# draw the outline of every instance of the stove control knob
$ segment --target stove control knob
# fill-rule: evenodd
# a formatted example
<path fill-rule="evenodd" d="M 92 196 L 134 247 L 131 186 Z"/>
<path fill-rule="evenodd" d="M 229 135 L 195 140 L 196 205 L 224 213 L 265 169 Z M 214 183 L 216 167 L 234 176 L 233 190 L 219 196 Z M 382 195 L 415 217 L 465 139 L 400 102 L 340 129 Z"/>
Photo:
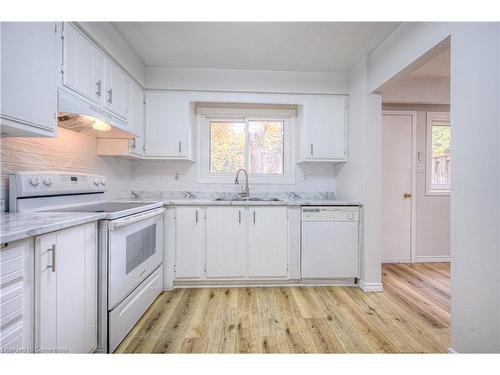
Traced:
<path fill-rule="evenodd" d="M 29 181 L 30 185 L 32 185 L 34 187 L 38 186 L 40 183 L 40 179 L 37 177 L 32 177 Z"/>
<path fill-rule="evenodd" d="M 100 180 L 97 178 L 95 178 L 93 182 L 94 182 L 94 185 L 98 186 L 100 184 Z"/>
<path fill-rule="evenodd" d="M 100 182 L 103 186 L 106 185 L 106 181 L 103 177 L 100 181 Z"/>
<path fill-rule="evenodd" d="M 51 177 L 46 177 L 43 182 L 45 186 L 51 186 L 53 183 L 53 181 Z"/>

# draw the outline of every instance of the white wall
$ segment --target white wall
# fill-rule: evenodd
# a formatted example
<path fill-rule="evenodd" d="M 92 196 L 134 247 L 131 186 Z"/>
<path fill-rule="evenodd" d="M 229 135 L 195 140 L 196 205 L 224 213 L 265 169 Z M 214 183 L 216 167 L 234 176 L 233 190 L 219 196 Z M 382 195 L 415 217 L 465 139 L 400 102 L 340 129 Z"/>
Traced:
<path fill-rule="evenodd" d="M 497 23 L 403 23 L 371 55 L 368 90 L 375 90 L 406 69 L 411 69 L 415 60 L 422 59 L 422 55 L 451 35 L 451 115 L 453 146 L 451 213 L 452 297 L 452 348 L 459 352 L 500 352 L 500 196 L 500 183 L 499 78 L 500 58 L 499 27 Z M 376 145 L 379 141 L 375 139 L 372 143 Z"/>
<path fill-rule="evenodd" d="M 415 254 L 418 261 L 440 260 L 445 261 L 449 260 L 450 254 L 450 195 L 426 195 L 426 132 L 427 112 L 449 112 L 449 105 L 420 105 L 398 104 L 387 104 L 383 103 L 383 110 L 406 111 L 416 111 L 417 115 L 416 146 L 416 152 L 421 152 L 423 156 L 421 161 L 416 160 L 416 189 L 414 196 L 416 208 L 416 221 L 415 225 L 416 229 L 416 244 Z"/>
<path fill-rule="evenodd" d="M 395 80 L 382 90 L 382 99 L 384 103 L 405 103 L 426 104 L 430 103 L 437 104 L 450 104 L 450 84 L 449 79 L 404 79 L 400 80 Z"/>
<path fill-rule="evenodd" d="M 145 73 L 145 65 L 128 43 L 113 25 L 111 22 L 78 22 L 77 24 L 102 48 L 107 52 L 140 84 L 144 87 Z"/>
<path fill-rule="evenodd" d="M 179 68 L 153 67 L 146 67 L 145 87 L 149 89 L 193 90 L 216 91 L 251 92 L 300 93 L 346 94 L 348 90 L 348 75 L 344 72 L 303 72 L 281 71 L 245 70 L 213 69 Z"/>
<path fill-rule="evenodd" d="M 69 130 L 58 128 L 58 138 L 1 138 L 1 169 L 0 192 L 1 211 L 7 210 L 8 192 L 8 173 L 16 171 L 38 171 L 42 170 L 61 171 L 76 171 L 88 173 L 102 174 L 108 176 L 108 187 L 111 197 L 129 197 L 130 191 L 131 168 L 128 160 L 112 157 L 101 157 L 97 155 L 97 139 Z"/>
<path fill-rule="evenodd" d="M 359 200 L 364 202 L 363 217 L 363 229 L 361 238 L 362 254 L 362 262 L 361 279 L 365 290 L 381 290 L 381 249 L 380 245 L 381 185 L 381 177 L 378 172 L 381 168 L 381 155 L 380 151 L 381 135 L 381 99 L 380 95 L 368 94 L 367 90 L 368 78 L 368 62 L 365 56 L 358 63 L 350 73 L 349 103 L 348 112 L 348 137 L 347 154 L 348 162 L 337 165 L 337 194 L 340 199 Z"/>

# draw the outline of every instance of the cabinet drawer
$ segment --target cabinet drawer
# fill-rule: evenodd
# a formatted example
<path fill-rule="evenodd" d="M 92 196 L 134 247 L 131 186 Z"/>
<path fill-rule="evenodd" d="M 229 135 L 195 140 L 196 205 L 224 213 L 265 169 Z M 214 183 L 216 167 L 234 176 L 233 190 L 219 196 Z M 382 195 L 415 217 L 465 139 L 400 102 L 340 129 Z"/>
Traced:
<path fill-rule="evenodd" d="M 4 327 L 23 315 L 23 282 L 17 282 L 1 289 L 0 290 L 0 327 Z"/>
<path fill-rule="evenodd" d="M 13 351 L 14 352 L 17 350 L 23 350 L 25 330 L 25 328 L 22 321 L 19 321 L 14 324 L 8 326 L 4 328 L 0 329 L 0 353 Z"/>
<path fill-rule="evenodd" d="M 3 286 L 15 280 L 22 278 L 24 273 L 24 246 L 13 246 L 0 250 L 0 286 Z"/>

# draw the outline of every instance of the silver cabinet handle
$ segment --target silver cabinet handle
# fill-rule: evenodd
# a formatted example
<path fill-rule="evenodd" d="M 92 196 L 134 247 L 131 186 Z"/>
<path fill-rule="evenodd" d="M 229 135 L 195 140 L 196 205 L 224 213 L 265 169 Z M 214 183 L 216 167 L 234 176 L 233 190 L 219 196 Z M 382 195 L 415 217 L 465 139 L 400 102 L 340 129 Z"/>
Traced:
<path fill-rule="evenodd" d="M 196 210 L 195 215 L 195 220 L 196 224 L 197 224 L 199 220 L 198 215 L 198 210 Z"/>
<path fill-rule="evenodd" d="M 310 155 L 313 155 L 314 152 L 313 145 L 312 143 L 310 146 Z"/>
<path fill-rule="evenodd" d="M 183 152 L 182 151 L 182 143 L 183 142 L 179 141 L 178 148 L 179 153 Z"/>
<path fill-rule="evenodd" d="M 50 268 L 54 273 L 56 270 L 56 260 L 55 256 L 56 250 L 56 246 L 54 243 L 51 248 L 47 249 L 47 252 L 51 252 L 51 264 L 47 266 L 48 270 Z"/>
<path fill-rule="evenodd" d="M 238 219 L 240 225 L 241 223 L 241 210 L 239 210 L 239 216 L 238 214 L 239 218 Z"/>
<path fill-rule="evenodd" d="M 108 92 L 108 103 L 112 104 L 112 89 L 110 89 L 106 92 Z"/>
<path fill-rule="evenodd" d="M 101 97 L 102 93 L 102 81 L 100 80 L 96 82 L 96 93 L 97 97 Z"/>
<path fill-rule="evenodd" d="M 255 226 L 256 220 L 256 213 L 254 209 L 253 214 L 253 223 Z"/>

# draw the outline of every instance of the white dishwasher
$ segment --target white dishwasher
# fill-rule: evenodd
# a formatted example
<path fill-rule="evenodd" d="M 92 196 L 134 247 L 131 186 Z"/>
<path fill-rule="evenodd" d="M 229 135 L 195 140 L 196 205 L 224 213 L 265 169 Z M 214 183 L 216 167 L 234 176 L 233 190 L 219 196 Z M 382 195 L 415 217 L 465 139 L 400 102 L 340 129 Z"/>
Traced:
<path fill-rule="evenodd" d="M 301 214 L 301 279 L 326 279 L 349 278 L 359 278 L 359 206 L 318 206 L 316 207 L 302 207 Z"/>

